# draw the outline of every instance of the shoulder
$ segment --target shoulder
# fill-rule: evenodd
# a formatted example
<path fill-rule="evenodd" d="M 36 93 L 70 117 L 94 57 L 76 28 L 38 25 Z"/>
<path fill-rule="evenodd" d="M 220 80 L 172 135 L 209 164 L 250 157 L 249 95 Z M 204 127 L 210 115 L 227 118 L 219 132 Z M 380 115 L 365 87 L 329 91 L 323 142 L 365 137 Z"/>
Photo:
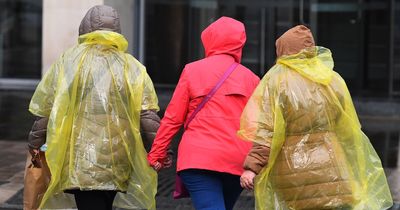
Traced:
<path fill-rule="evenodd" d="M 239 68 L 240 71 L 243 75 L 244 76 L 249 79 L 258 83 L 258 82 L 260 79 L 255 73 L 246 67 L 241 64 L 239 64 L 237 68 Z"/>
<path fill-rule="evenodd" d="M 123 53 L 127 61 L 128 62 L 133 63 L 140 68 L 144 68 L 145 70 L 145 66 L 133 56 L 131 54 L 127 53 Z"/>
<path fill-rule="evenodd" d="M 335 71 L 333 71 L 333 81 L 342 82 L 340 83 L 345 83 L 345 81 L 341 75 Z"/>
<path fill-rule="evenodd" d="M 332 79 L 329 85 L 332 88 L 337 92 L 344 91 L 342 90 L 347 89 L 347 86 L 345 80 L 342 78 L 340 74 L 334 71 Z"/>
<path fill-rule="evenodd" d="M 193 70 L 201 68 L 203 66 L 208 64 L 207 60 L 206 58 L 202 58 L 204 59 L 197 60 L 189 63 L 185 65 L 184 69 L 186 70 L 184 71 L 193 71 Z"/>
<path fill-rule="evenodd" d="M 147 71 L 145 66 L 133 56 L 131 54 L 127 53 L 122 53 L 122 54 L 124 57 L 125 63 L 126 61 L 128 65 L 129 63 L 129 69 L 131 70 L 133 69 L 142 73 L 146 73 L 147 75 Z"/>

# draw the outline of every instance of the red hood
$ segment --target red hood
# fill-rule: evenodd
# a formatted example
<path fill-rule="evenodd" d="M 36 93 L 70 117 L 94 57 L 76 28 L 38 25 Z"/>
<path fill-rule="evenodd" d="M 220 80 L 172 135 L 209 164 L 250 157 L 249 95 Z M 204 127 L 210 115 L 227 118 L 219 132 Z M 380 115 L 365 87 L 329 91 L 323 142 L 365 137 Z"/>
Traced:
<path fill-rule="evenodd" d="M 234 57 L 236 62 L 240 63 L 242 54 L 242 49 L 245 43 L 246 39 L 245 27 L 242 23 L 234 19 L 227 17 L 221 17 L 206 28 L 202 33 L 201 38 L 205 49 L 205 53 L 206 57 L 219 54 L 228 54 Z"/>

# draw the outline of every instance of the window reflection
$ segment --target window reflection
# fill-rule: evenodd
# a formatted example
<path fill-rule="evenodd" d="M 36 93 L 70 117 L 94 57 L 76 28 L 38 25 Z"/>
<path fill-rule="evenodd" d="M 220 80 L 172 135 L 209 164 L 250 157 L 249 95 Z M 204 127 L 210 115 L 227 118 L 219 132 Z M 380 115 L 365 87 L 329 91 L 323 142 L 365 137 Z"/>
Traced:
<path fill-rule="evenodd" d="M 242 21 L 245 25 L 248 39 L 244 48 L 242 63 L 260 76 L 264 75 L 267 70 L 275 63 L 275 40 L 287 29 L 298 24 L 306 24 L 312 29 L 318 44 L 332 49 L 335 62 L 335 68 L 345 79 L 353 96 L 386 98 L 391 94 L 389 83 L 393 80 L 393 89 L 400 92 L 400 47 L 396 43 L 400 42 L 400 1 L 396 0 L 393 24 L 390 20 L 392 1 L 388 0 L 339 0 L 335 1 L 321 0 L 285 0 L 251 1 L 251 5 L 245 1 L 229 0 L 182 0 L 178 1 L 158 0 L 147 0 L 146 5 L 146 58 L 145 63 L 155 83 L 175 85 L 183 68 L 186 63 L 202 58 L 204 53 L 200 38 L 201 31 L 213 21 L 222 16 L 228 16 Z M 394 51 L 390 51 L 391 30 L 394 30 Z M 393 62 L 388 58 L 393 54 Z"/>
<path fill-rule="evenodd" d="M 0 78 L 41 78 L 41 50 L 42 28 L 42 0 L 31 0 L 27 1 L 21 0 L 1 0 L 0 5 Z"/>

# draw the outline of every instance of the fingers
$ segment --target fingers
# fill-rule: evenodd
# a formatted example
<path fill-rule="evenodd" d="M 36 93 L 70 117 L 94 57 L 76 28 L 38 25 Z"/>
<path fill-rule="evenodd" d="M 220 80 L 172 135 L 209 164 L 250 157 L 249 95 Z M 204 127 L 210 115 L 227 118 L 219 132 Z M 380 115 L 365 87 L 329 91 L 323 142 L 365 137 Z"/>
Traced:
<path fill-rule="evenodd" d="M 164 161 L 162 163 L 158 162 L 156 162 L 153 166 L 152 164 L 153 169 L 157 171 L 157 172 L 162 169 L 164 168 L 168 168 L 172 166 L 173 160 L 171 155 L 168 155 Z"/>
<path fill-rule="evenodd" d="M 254 186 L 253 185 L 253 184 L 249 182 L 245 182 L 242 184 L 241 185 L 244 189 L 251 190 L 252 190 Z"/>
<path fill-rule="evenodd" d="M 32 157 L 36 156 L 39 152 L 39 150 L 37 149 L 29 149 L 29 151 Z"/>
<path fill-rule="evenodd" d="M 168 168 L 172 166 L 172 159 L 168 158 L 164 161 L 163 166 L 163 168 Z"/>
<path fill-rule="evenodd" d="M 248 190 L 252 190 L 254 187 L 253 180 L 249 181 L 247 184 L 247 188 Z"/>
<path fill-rule="evenodd" d="M 243 188 L 250 190 L 254 188 L 254 178 L 256 175 L 255 173 L 249 170 L 245 170 L 241 176 L 240 179 L 240 183 Z"/>
<path fill-rule="evenodd" d="M 254 188 L 253 179 L 248 179 L 248 177 L 241 177 L 240 184 L 244 189 L 251 190 Z"/>
<path fill-rule="evenodd" d="M 167 168 L 171 167 L 173 162 L 172 155 L 168 155 L 166 159 L 164 160 L 163 164 L 163 168 Z"/>
<path fill-rule="evenodd" d="M 162 167 L 162 164 L 158 162 L 157 162 L 152 166 L 154 170 L 158 172 Z"/>

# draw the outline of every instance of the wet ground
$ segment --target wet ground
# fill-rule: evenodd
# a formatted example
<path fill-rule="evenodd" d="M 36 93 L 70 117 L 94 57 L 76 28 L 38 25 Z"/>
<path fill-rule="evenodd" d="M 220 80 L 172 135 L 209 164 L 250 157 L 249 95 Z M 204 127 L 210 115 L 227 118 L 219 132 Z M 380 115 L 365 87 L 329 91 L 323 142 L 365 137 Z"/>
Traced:
<path fill-rule="evenodd" d="M 28 111 L 29 102 L 32 92 L 28 91 L 0 91 L 0 201 L 0 209 L 22 209 L 23 168 L 24 169 L 26 157 L 25 152 L 25 144 L 27 136 L 33 121 L 33 118 Z M 384 166 L 392 193 L 395 202 L 400 203 L 400 101 L 382 102 L 379 100 L 367 100 L 355 99 L 355 105 L 364 131 L 370 139 L 373 145 L 381 159 Z M 171 196 L 174 183 L 175 171 L 171 168 L 160 173 L 159 180 L 159 192 L 157 196 L 157 203 L 158 209 L 191 209 L 190 199 L 173 200 Z M 249 209 L 254 209 L 254 203 L 251 192 L 244 192 L 234 208 L 242 210 Z M 161 89 L 157 90 L 159 96 L 160 106 L 162 109 L 167 105 L 171 95 L 171 90 Z M 178 144 L 179 140 L 177 137 L 172 145 L 175 149 Z M 391 208 L 400 210 L 400 206 Z"/>

